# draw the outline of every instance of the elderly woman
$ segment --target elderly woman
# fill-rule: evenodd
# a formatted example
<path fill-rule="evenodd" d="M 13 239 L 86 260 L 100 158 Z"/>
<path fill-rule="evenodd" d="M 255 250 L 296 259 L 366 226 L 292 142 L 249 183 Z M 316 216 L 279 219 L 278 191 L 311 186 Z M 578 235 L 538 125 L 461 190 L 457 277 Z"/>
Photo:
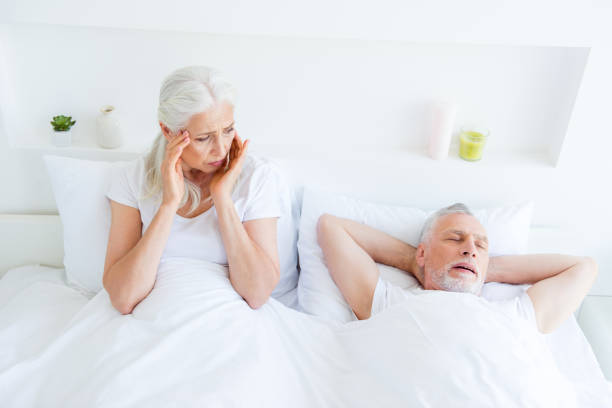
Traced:
<path fill-rule="evenodd" d="M 114 307 L 123 314 L 128 314 L 153 290 L 159 263 L 169 257 L 191 257 L 229 266 L 229 276 L 232 286 L 253 309 L 265 303 L 279 280 L 279 258 L 277 248 L 276 226 L 280 211 L 274 167 L 267 162 L 247 155 L 249 141 L 242 142 L 235 128 L 234 111 L 235 88 L 217 70 L 201 66 L 192 66 L 176 70 L 163 81 L 160 92 L 158 118 L 161 130 L 148 154 L 133 161 L 114 178 L 107 195 L 110 200 L 112 217 L 103 278 L 103 284 Z"/>

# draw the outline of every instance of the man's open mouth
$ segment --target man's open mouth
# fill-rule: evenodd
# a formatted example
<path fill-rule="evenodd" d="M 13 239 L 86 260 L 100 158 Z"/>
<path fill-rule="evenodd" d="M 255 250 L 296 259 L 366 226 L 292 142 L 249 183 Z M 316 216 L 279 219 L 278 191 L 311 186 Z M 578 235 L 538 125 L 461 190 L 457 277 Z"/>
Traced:
<path fill-rule="evenodd" d="M 461 263 L 457 264 L 454 264 L 452 268 L 460 269 L 468 271 L 474 274 L 478 274 L 477 273 L 476 267 L 468 263 Z"/>

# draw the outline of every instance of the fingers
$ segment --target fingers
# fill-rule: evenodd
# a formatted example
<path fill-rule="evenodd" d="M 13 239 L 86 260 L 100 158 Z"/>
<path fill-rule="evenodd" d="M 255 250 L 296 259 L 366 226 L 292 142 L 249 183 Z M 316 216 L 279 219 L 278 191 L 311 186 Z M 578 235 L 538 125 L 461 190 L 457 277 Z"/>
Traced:
<path fill-rule="evenodd" d="M 183 150 L 190 142 L 189 136 L 182 139 L 177 137 L 178 140 L 172 140 L 173 144 L 173 148 L 170 148 L 170 142 L 168 145 L 166 151 L 166 156 L 163 163 L 162 167 L 164 167 L 171 173 L 178 174 L 182 176 L 182 168 L 180 164 L 182 160 L 180 156 L 182 155 Z"/>
<path fill-rule="evenodd" d="M 177 161 L 176 162 L 175 166 L 175 170 L 178 174 L 182 175 L 182 165 L 181 167 L 182 158 L 179 157 Z"/>
<path fill-rule="evenodd" d="M 190 139 L 187 131 L 182 133 L 181 137 L 178 136 L 170 142 L 167 147 L 167 153 L 168 157 L 172 160 L 176 160 L 181 154 L 184 148 L 190 143 Z"/>
<path fill-rule="evenodd" d="M 234 168 L 238 166 L 241 166 L 246 156 L 246 153 L 248 149 L 249 141 L 250 140 L 247 140 L 243 143 L 237 141 L 236 144 L 236 148 L 234 152 L 234 157 L 230 163 L 230 168 Z"/>
<path fill-rule="evenodd" d="M 166 147 L 167 151 L 169 151 L 176 147 L 178 145 L 184 142 L 185 138 L 189 139 L 189 132 L 186 130 L 185 130 L 178 132 L 174 137 L 174 138 L 169 141 Z"/>
<path fill-rule="evenodd" d="M 238 159 L 242 161 L 246 156 L 249 144 L 250 141 L 247 138 L 242 145 L 240 150 L 240 154 Z"/>
<path fill-rule="evenodd" d="M 234 137 L 231 144 L 230 149 L 229 156 L 230 154 L 230 164 L 237 156 L 237 154 L 239 149 L 239 145 L 237 140 L 236 137 Z"/>

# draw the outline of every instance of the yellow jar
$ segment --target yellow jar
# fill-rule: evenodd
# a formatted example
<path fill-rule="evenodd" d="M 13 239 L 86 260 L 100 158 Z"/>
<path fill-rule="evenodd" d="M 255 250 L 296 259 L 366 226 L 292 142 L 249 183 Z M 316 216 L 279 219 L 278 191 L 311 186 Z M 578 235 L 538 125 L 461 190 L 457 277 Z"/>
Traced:
<path fill-rule="evenodd" d="M 472 161 L 477 161 L 481 159 L 484 147 L 489 134 L 489 132 L 480 130 L 466 129 L 462 128 L 459 139 L 460 141 L 459 156 L 465 160 Z"/>

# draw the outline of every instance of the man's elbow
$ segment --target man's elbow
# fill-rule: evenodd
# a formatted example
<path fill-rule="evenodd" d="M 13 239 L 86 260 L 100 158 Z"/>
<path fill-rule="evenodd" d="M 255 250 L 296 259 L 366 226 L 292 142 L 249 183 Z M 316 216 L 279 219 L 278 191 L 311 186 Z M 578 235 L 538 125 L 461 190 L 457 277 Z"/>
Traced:
<path fill-rule="evenodd" d="M 583 257 L 582 262 L 584 266 L 584 270 L 588 273 L 592 280 L 594 281 L 598 274 L 598 265 L 596 261 L 593 258 L 589 257 Z"/>
<path fill-rule="evenodd" d="M 554 332 L 557 327 L 557 325 L 553 325 L 545 323 L 542 323 L 538 322 L 538 329 L 541 334 L 549 334 L 553 332 Z"/>

